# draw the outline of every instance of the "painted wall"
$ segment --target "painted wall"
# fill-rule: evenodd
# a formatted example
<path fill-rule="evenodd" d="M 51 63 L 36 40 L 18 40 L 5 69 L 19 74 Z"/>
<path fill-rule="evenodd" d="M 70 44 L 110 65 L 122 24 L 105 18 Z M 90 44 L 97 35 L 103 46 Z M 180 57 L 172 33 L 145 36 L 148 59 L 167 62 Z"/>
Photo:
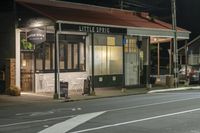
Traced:
<path fill-rule="evenodd" d="M 60 81 L 68 82 L 68 85 L 69 95 L 76 94 L 80 94 L 80 96 L 83 92 L 84 82 L 85 81 L 83 80 L 87 78 L 87 72 L 71 72 L 67 73 L 61 73 L 60 76 Z M 42 74 L 35 74 L 35 92 L 54 92 L 54 74 L 52 73 L 44 74 L 44 73 Z"/>

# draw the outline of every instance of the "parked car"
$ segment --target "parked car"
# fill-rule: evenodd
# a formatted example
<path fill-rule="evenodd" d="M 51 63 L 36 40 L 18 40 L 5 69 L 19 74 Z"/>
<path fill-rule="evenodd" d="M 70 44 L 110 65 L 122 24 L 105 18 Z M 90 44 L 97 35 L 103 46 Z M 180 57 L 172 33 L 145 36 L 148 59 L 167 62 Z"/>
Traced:
<path fill-rule="evenodd" d="M 179 71 L 179 82 L 184 82 L 188 80 L 190 84 L 191 83 L 200 83 L 200 67 L 198 66 L 194 66 L 188 65 L 187 68 L 187 77 L 186 74 L 186 67 L 184 64 L 184 67 L 183 65 Z"/>

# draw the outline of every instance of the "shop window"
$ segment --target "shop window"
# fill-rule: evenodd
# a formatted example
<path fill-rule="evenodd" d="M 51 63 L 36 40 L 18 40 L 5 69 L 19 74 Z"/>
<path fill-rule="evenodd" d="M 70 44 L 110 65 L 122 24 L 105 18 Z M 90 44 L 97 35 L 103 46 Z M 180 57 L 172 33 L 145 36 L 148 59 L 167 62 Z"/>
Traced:
<path fill-rule="evenodd" d="M 86 70 L 85 65 L 86 65 L 85 62 L 85 43 L 79 38 L 83 36 L 77 36 L 78 38 L 78 42 L 75 38 L 75 36 L 72 37 L 73 39 L 71 43 L 70 38 L 66 38 L 66 37 L 70 37 L 65 35 L 60 35 L 60 67 L 61 71 L 84 71 Z"/>
<path fill-rule="evenodd" d="M 32 42 L 29 38 L 28 40 L 28 32 L 32 30 L 33 29 L 27 29 L 27 31 L 24 31 L 20 32 L 20 49 L 23 56 L 21 56 L 21 66 L 23 67 L 28 65 L 28 62 L 25 60 L 23 60 L 24 53 L 28 53 L 34 56 L 32 57 L 34 58 L 29 59 L 33 64 L 33 70 L 35 70 L 37 72 L 52 72 L 54 69 L 54 51 L 55 39 L 54 28 L 51 26 L 46 26 L 48 27 L 43 27 L 39 29 L 45 31 L 45 37 L 44 42 L 36 43 Z"/>
<path fill-rule="evenodd" d="M 99 34 L 95 34 L 94 37 L 94 44 L 95 42 L 94 51 L 94 69 L 95 75 L 107 75 L 118 74 L 122 74 L 123 72 L 123 55 L 122 40 L 122 36 L 118 35 L 109 35 Z M 91 52 L 91 48 L 90 46 L 90 50 Z"/>
<path fill-rule="evenodd" d="M 125 51 L 125 53 L 135 53 L 139 50 L 138 49 L 136 45 L 136 38 L 132 37 L 130 38 L 126 38 Z"/>
<path fill-rule="evenodd" d="M 35 45 L 35 66 L 36 72 L 50 72 L 54 70 L 54 54 L 53 50 L 54 52 L 53 46 L 54 48 L 54 43 L 53 41 L 55 40 L 51 41 L 52 39 L 53 37 L 54 39 L 54 34 L 47 34 L 47 38 L 46 42 L 44 42 L 40 44 Z"/>

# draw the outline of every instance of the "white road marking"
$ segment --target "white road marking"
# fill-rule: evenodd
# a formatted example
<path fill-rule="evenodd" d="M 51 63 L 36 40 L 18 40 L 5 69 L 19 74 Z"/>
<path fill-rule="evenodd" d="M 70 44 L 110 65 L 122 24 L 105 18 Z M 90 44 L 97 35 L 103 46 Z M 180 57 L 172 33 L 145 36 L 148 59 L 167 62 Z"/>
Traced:
<path fill-rule="evenodd" d="M 47 125 L 42 126 L 46 128 L 50 126 Z"/>
<path fill-rule="evenodd" d="M 76 111 L 76 108 L 73 108 L 72 111 Z"/>
<path fill-rule="evenodd" d="M 124 110 L 133 109 L 145 107 L 156 105 L 159 105 L 169 103 L 177 102 L 181 101 L 185 101 L 195 99 L 200 99 L 200 97 L 194 97 L 196 98 L 191 98 L 183 99 L 173 100 L 167 101 L 156 103 L 142 105 L 127 107 L 122 108 L 107 110 L 103 110 L 107 112 L 117 111 Z M 47 119 L 38 120 L 32 121 L 28 121 L 16 123 L 7 124 L 3 125 L 0 125 L 0 129 L 2 127 L 6 127 L 18 125 L 21 125 L 34 123 L 48 121 L 62 119 L 71 117 L 76 116 L 74 115 L 72 116 L 68 116 L 58 117 Z"/>
<path fill-rule="evenodd" d="M 39 123 L 49 121 L 58 120 L 62 119 L 71 118 L 75 116 L 76 115 L 73 115 L 69 116 L 65 116 L 52 118 L 37 120 L 29 121 L 14 123 L 2 125 L 0 125 L 0 128 L 8 127 L 12 126 L 21 125 L 28 124 Z"/>
<path fill-rule="evenodd" d="M 48 111 L 44 112 L 36 112 L 31 114 L 30 116 L 36 116 L 49 115 L 55 113 L 52 111 Z"/>
<path fill-rule="evenodd" d="M 86 122 L 87 121 L 100 115 L 106 112 L 104 111 L 100 112 L 90 113 L 87 114 L 79 115 L 75 117 L 60 123 L 58 123 L 54 125 L 39 132 L 37 133 L 58 133 L 56 132 L 60 133 L 64 133 L 76 127 L 81 124 Z"/>
<path fill-rule="evenodd" d="M 81 108 L 77 108 L 78 111 L 79 109 L 79 111 L 83 109 Z"/>
<path fill-rule="evenodd" d="M 107 125 L 97 127 L 93 128 L 90 128 L 82 130 L 71 132 L 69 133 L 81 133 L 85 132 L 98 130 L 112 127 L 120 126 L 124 125 L 131 124 L 139 122 L 147 121 L 150 120 L 157 119 L 161 118 L 166 117 L 177 115 L 188 113 L 194 112 L 196 111 L 200 111 L 200 108 L 196 108 L 196 109 L 187 110 L 178 112 L 172 113 L 161 115 L 150 117 L 145 118 L 136 120 L 130 121 L 119 123 Z"/>
<path fill-rule="evenodd" d="M 39 112 L 32 112 L 20 113 L 14 114 L 17 116 L 27 115 L 32 116 L 44 115 L 48 115 L 59 112 L 64 111 L 71 111 L 82 110 L 82 108 L 76 108 L 78 109 L 74 108 L 60 108 L 56 109 L 52 109 L 47 111 Z"/>
<path fill-rule="evenodd" d="M 176 91 L 185 90 L 196 89 L 200 89 L 200 86 L 197 86 L 193 87 L 183 87 L 175 88 L 167 89 L 153 90 L 152 90 L 147 93 L 156 93 L 165 92 Z"/>
<path fill-rule="evenodd" d="M 115 109 L 106 110 L 104 111 L 110 112 L 124 110 L 133 109 L 145 107 L 151 106 L 164 104 L 177 102 L 191 100 L 196 99 L 200 99 L 200 97 L 196 97 L 194 98 L 189 98 L 183 99 L 173 100 L 161 102 L 148 104 L 141 105 L 128 107 L 121 108 Z"/>

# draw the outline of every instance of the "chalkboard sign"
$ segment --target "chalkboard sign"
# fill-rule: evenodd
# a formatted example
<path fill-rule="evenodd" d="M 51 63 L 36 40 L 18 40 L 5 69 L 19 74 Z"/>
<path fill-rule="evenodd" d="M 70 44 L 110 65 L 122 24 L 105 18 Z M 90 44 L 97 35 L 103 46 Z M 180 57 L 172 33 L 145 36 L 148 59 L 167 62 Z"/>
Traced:
<path fill-rule="evenodd" d="M 67 98 L 68 96 L 68 82 L 60 82 L 60 97 L 64 97 Z"/>

